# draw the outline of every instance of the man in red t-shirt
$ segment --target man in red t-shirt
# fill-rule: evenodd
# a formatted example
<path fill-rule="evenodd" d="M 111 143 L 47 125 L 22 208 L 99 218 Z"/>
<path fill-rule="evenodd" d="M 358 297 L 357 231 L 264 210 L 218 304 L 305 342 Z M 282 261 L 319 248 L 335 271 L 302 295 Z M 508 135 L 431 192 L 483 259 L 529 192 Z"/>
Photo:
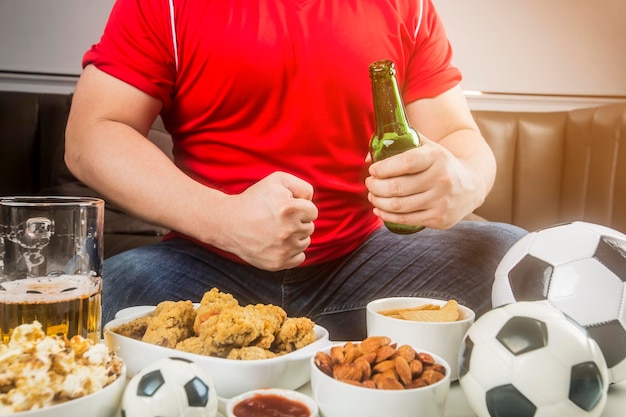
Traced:
<path fill-rule="evenodd" d="M 525 232 L 506 224 L 460 222 L 483 202 L 495 177 L 495 161 L 471 116 L 460 86 L 460 71 L 451 65 L 451 49 L 436 11 L 429 0 L 362 1 L 304 0 L 238 0 L 226 2 L 206 0 L 117 0 L 101 40 L 84 55 L 84 71 L 77 85 L 67 130 L 66 157 L 69 168 L 81 180 L 129 212 L 173 230 L 160 245 L 132 250 L 104 261 L 104 321 L 122 307 L 183 298 L 198 301 L 204 292 L 214 286 L 233 294 L 241 301 L 281 304 L 292 315 L 307 315 L 329 329 L 333 338 L 348 339 L 364 335 L 364 306 L 370 299 L 393 295 L 452 297 L 482 313 L 489 307 L 491 279 L 501 256 Z M 373 165 L 367 157 L 374 121 L 368 65 L 383 58 L 394 62 L 410 122 L 424 137 L 424 146 Z M 174 141 L 174 161 L 169 160 L 144 137 L 159 113 Z M 427 226 L 427 230 L 411 236 L 394 235 L 381 226 L 382 221 Z"/>

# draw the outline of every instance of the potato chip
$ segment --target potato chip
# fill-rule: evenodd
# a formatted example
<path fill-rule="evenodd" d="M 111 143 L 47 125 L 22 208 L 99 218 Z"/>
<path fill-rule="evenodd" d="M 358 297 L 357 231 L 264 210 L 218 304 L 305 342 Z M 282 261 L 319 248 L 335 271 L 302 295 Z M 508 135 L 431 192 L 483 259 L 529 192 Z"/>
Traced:
<path fill-rule="evenodd" d="M 434 322 L 450 322 L 458 320 L 460 315 L 458 307 L 458 303 L 454 300 L 450 300 L 445 305 L 441 306 L 430 304 L 426 304 L 415 307 L 380 311 L 379 313 L 389 317 L 413 321 Z"/>
<path fill-rule="evenodd" d="M 433 304 L 424 304 L 419 306 L 407 308 L 402 308 L 394 309 L 379 311 L 379 315 L 380 314 L 391 317 L 400 318 L 401 313 L 406 311 L 429 310 L 433 310 L 438 309 L 441 307 Z"/>

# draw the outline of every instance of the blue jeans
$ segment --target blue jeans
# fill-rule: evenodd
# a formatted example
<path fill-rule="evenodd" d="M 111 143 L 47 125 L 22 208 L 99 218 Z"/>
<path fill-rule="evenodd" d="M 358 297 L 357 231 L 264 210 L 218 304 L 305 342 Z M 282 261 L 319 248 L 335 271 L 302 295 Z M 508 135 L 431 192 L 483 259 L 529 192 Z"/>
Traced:
<path fill-rule="evenodd" d="M 103 282 L 103 323 L 111 320 L 119 309 L 135 305 L 155 305 L 164 300 L 188 300 L 199 302 L 203 294 L 213 287 L 232 294 L 241 305 L 261 303 L 282 306 L 290 317 L 305 316 L 328 329 L 332 340 L 360 340 L 366 336 L 365 307 L 370 300 L 391 296 L 414 296 L 453 299 L 473 309 L 479 316 L 491 307 L 491 287 L 497 265 L 508 249 L 527 232 L 517 227 L 502 223 L 484 222 L 462 222 L 446 231 L 427 229 L 413 235 L 399 235 L 391 233 L 384 227 L 377 230 L 356 250 L 348 256 L 317 265 L 276 272 L 271 272 L 228 260 L 184 239 L 164 241 L 155 245 L 136 248 L 107 259 L 104 263 Z"/>

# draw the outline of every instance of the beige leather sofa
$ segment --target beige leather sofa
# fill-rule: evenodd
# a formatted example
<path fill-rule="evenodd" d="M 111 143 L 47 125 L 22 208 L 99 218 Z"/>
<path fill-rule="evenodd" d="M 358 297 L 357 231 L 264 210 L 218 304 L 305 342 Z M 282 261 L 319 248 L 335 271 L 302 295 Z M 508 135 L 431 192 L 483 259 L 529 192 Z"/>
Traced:
<path fill-rule="evenodd" d="M 602 224 L 626 233 L 626 102 L 570 111 L 541 113 L 482 111 L 473 111 L 475 118 L 483 134 L 494 151 L 498 164 L 497 178 L 491 193 L 476 213 L 484 218 L 516 224 L 531 231 L 558 223 L 579 220 Z"/>

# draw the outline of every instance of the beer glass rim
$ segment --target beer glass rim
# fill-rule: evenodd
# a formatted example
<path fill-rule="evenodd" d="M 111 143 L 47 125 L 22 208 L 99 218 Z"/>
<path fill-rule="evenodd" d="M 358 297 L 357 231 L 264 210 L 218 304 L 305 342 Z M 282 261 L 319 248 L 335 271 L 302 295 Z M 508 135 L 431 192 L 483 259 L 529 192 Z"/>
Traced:
<path fill-rule="evenodd" d="M 96 197 L 68 196 L 2 196 L 0 199 L 0 206 L 20 207 L 63 206 L 100 206 L 104 204 L 104 200 Z"/>

